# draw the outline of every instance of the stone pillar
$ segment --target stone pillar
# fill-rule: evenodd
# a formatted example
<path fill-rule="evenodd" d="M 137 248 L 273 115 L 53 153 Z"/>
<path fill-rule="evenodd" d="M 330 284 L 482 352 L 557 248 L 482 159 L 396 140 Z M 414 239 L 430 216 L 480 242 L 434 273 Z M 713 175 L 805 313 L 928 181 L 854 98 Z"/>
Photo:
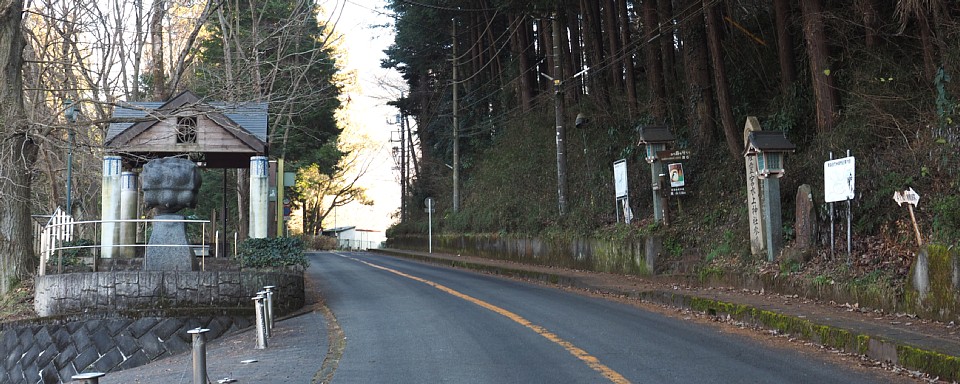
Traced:
<path fill-rule="evenodd" d="M 816 214 L 813 200 L 811 187 L 806 184 L 802 184 L 798 189 L 796 197 L 795 224 L 796 247 L 801 251 L 805 253 L 815 245 L 817 230 Z"/>
<path fill-rule="evenodd" d="M 750 237 L 751 254 L 756 255 L 763 254 L 766 248 L 766 240 L 764 232 L 764 217 L 762 211 L 764 204 L 762 200 L 761 184 L 758 174 L 757 156 L 745 156 L 745 166 L 747 189 L 748 216 Z M 751 132 L 762 130 L 759 122 L 756 117 L 751 116 L 747 118 L 744 130 L 744 147 L 747 147 L 747 141 Z"/>
<path fill-rule="evenodd" d="M 119 227 L 115 221 L 120 219 L 121 195 L 121 172 L 122 164 L 120 156 L 104 156 L 102 183 L 101 219 L 103 222 L 101 228 L 101 258 L 112 258 L 116 251 L 114 245 L 119 243 Z"/>
<path fill-rule="evenodd" d="M 264 156 L 255 156 L 250 158 L 250 176 L 249 236 L 251 238 L 266 238 L 268 235 L 268 219 L 269 199 L 268 158 Z"/>
<path fill-rule="evenodd" d="M 121 172 L 121 179 L 120 208 L 120 220 L 133 220 L 137 219 L 138 195 L 138 177 L 136 173 L 132 172 Z M 119 243 L 125 246 L 118 249 L 119 255 L 123 257 L 135 257 L 137 248 L 131 245 L 136 244 L 136 238 L 137 222 L 121 222 L 119 226 Z"/>
<path fill-rule="evenodd" d="M 775 177 L 768 177 L 763 179 L 763 187 L 764 220 L 766 223 L 766 244 L 768 261 L 773 262 L 782 247 L 782 223 L 780 197 L 779 179 Z"/>

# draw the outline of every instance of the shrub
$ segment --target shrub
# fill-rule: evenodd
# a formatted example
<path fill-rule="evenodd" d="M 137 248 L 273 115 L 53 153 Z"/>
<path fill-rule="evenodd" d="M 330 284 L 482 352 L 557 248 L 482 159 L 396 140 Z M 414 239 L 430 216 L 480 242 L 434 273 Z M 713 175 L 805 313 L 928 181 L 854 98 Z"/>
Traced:
<path fill-rule="evenodd" d="M 311 250 L 331 250 L 336 249 L 338 243 L 336 237 L 326 236 L 308 236 L 303 236 L 303 240 L 305 248 Z"/>
<path fill-rule="evenodd" d="M 61 248 L 76 247 L 83 247 L 81 248 L 76 248 L 62 249 L 62 264 L 64 267 L 73 266 L 78 266 L 84 264 L 82 259 L 93 255 L 90 246 L 96 245 L 91 239 L 79 239 L 71 241 L 66 241 L 59 245 Z M 56 267 L 60 259 L 60 255 L 54 254 L 47 262 L 48 267 Z"/>
<path fill-rule="evenodd" d="M 245 240 L 241 243 L 238 257 L 243 267 L 258 268 L 300 267 L 305 269 L 310 265 L 304 254 L 304 246 L 303 241 L 299 238 L 279 237 L 281 238 L 253 238 Z"/>

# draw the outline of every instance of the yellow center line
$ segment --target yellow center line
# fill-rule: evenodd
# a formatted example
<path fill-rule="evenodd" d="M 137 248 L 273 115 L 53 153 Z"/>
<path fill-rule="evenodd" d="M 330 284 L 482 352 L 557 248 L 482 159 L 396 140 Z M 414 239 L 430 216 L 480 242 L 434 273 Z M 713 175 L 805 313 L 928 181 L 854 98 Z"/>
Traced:
<path fill-rule="evenodd" d="M 613 383 L 630 383 L 627 379 L 609 367 L 601 363 L 598 359 L 582 349 L 563 339 L 541 326 L 534 324 L 520 315 L 482 300 L 473 297 L 432 281 L 411 275 L 389 268 L 347 256 L 338 254 L 336 255 L 346 258 L 416 281 L 423 283 L 449 294 L 480 306 L 505 317 L 531 330 L 550 341 L 561 346 L 571 354 L 588 365 L 592 369 L 601 374 Z"/>

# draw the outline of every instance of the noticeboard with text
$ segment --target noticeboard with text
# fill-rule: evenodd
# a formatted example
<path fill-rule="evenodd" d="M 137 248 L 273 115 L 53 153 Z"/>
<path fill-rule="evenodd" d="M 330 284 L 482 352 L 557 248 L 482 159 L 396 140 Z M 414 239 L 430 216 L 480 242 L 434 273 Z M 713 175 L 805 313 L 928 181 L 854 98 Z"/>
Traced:
<path fill-rule="evenodd" d="M 661 163 L 665 165 L 665 169 L 667 178 L 667 190 L 669 196 L 683 196 L 688 194 L 687 188 L 689 185 L 689 175 L 685 173 L 684 166 L 684 162 L 690 159 L 691 155 L 690 150 L 685 150 L 665 151 L 661 151 L 657 152 L 657 157 Z"/>
<path fill-rule="evenodd" d="M 853 156 L 842 158 L 824 162 L 824 202 L 828 203 L 849 200 L 855 198 L 855 160 Z"/>
<path fill-rule="evenodd" d="M 624 158 L 613 163 L 615 184 L 615 192 L 616 198 L 622 198 L 627 197 L 628 193 L 627 168 L 626 160 Z"/>

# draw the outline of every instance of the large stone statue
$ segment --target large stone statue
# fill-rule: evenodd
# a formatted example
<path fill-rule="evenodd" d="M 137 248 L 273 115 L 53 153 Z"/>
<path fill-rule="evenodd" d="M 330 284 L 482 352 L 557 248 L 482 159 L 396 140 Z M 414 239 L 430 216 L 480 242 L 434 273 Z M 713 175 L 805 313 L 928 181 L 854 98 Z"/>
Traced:
<path fill-rule="evenodd" d="M 191 251 L 186 235 L 185 222 L 165 222 L 161 220 L 183 220 L 184 216 L 175 214 L 182 209 L 195 207 L 201 183 L 201 179 L 196 165 L 190 160 L 179 158 L 163 158 L 150 161 L 143 166 L 141 177 L 144 199 L 147 209 L 156 208 L 154 219 L 159 221 L 154 223 L 146 252 L 144 268 L 148 270 L 195 270 L 198 264 Z"/>

